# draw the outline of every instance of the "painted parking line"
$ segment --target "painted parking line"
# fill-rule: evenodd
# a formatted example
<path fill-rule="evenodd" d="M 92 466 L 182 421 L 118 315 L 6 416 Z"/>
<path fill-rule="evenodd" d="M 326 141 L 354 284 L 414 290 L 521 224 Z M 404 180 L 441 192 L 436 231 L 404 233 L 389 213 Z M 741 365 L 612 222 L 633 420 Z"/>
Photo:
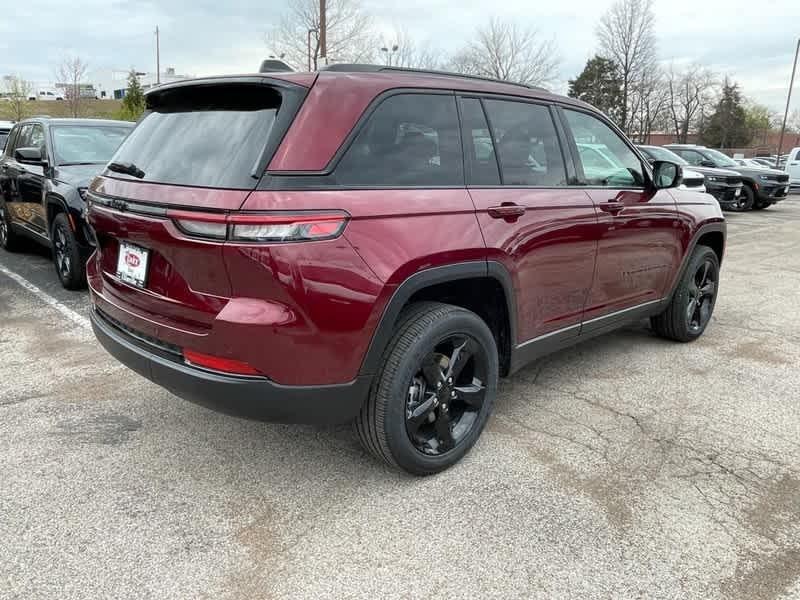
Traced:
<path fill-rule="evenodd" d="M 86 318 L 54 298 L 21 276 L 0 264 L 0 272 L 33 294 L 43 302 L 59 312 L 68 319 L 80 327 L 86 329 L 91 329 L 90 321 Z"/>

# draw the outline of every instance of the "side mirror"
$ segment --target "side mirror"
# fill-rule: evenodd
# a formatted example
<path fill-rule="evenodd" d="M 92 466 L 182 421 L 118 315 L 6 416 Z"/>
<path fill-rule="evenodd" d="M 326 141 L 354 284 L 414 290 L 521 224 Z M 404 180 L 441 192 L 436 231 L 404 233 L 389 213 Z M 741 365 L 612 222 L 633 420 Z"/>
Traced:
<path fill-rule="evenodd" d="M 681 184 L 683 177 L 683 170 L 681 166 L 675 163 L 657 160 L 653 164 L 653 182 L 655 189 L 664 189 L 677 187 Z"/>
<path fill-rule="evenodd" d="M 42 156 L 41 149 L 36 147 L 23 147 L 15 150 L 14 155 L 15 160 L 21 163 L 28 164 L 40 165 L 45 162 Z"/>
<path fill-rule="evenodd" d="M 701 161 L 699 166 L 713 168 L 717 167 L 716 166 L 714 162 L 706 159 L 705 159 Z"/>

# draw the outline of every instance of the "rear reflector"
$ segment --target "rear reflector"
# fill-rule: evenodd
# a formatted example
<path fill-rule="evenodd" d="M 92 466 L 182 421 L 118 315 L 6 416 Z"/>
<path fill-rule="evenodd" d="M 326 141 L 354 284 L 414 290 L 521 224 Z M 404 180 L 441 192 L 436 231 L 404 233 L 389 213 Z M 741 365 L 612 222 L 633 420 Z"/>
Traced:
<path fill-rule="evenodd" d="M 167 214 L 185 234 L 193 236 L 222 240 L 229 240 L 249 242 L 282 242 L 323 240 L 338 237 L 342 232 L 350 215 L 342 211 L 309 212 L 235 213 L 206 213 L 182 210 L 168 210 Z"/>
<path fill-rule="evenodd" d="M 263 375 L 260 372 L 246 362 L 224 358 L 184 349 L 182 353 L 187 364 L 206 368 L 227 373 L 243 375 Z"/>

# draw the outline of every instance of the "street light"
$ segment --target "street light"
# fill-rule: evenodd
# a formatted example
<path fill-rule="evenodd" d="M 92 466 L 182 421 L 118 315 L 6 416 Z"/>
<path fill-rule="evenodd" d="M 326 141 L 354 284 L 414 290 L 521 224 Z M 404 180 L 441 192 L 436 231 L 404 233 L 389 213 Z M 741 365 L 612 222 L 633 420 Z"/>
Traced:
<path fill-rule="evenodd" d="M 386 53 L 387 57 L 386 58 L 386 65 L 391 67 L 392 59 L 392 55 L 398 51 L 399 47 L 397 44 L 391 45 L 391 49 L 385 46 L 380 48 L 381 51 Z"/>

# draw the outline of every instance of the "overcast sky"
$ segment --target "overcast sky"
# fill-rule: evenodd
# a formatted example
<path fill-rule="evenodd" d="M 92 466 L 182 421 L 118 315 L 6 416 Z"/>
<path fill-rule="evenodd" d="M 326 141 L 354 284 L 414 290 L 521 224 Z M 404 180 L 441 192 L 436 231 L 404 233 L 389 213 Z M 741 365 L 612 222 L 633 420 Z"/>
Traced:
<path fill-rule="evenodd" d="M 154 27 L 160 25 L 162 67 L 173 66 L 180 73 L 199 75 L 253 71 L 267 54 L 264 33 L 277 22 L 286 4 L 280 0 L 25 0 L 14 3 L 13 18 L 7 13 L 0 23 L 0 74 L 14 73 L 35 81 L 53 80 L 54 67 L 66 54 L 80 55 L 94 68 L 131 68 L 154 71 Z M 776 110 L 783 110 L 796 40 L 800 35 L 800 2 L 796 0 L 659 0 L 655 2 L 660 59 L 677 63 L 697 61 L 737 80 L 746 94 Z M 362 0 L 380 24 L 388 30 L 395 26 L 405 27 L 415 38 L 447 52 L 455 50 L 479 24 L 494 15 L 537 28 L 543 36 L 555 38 L 561 59 L 560 78 L 563 82 L 577 74 L 596 49 L 595 25 L 613 0 L 563 0 L 559 2 L 537 2 L 530 0 L 480 1 L 452 0 L 398 1 Z M 800 107 L 800 82 L 796 82 L 792 108 Z"/>

